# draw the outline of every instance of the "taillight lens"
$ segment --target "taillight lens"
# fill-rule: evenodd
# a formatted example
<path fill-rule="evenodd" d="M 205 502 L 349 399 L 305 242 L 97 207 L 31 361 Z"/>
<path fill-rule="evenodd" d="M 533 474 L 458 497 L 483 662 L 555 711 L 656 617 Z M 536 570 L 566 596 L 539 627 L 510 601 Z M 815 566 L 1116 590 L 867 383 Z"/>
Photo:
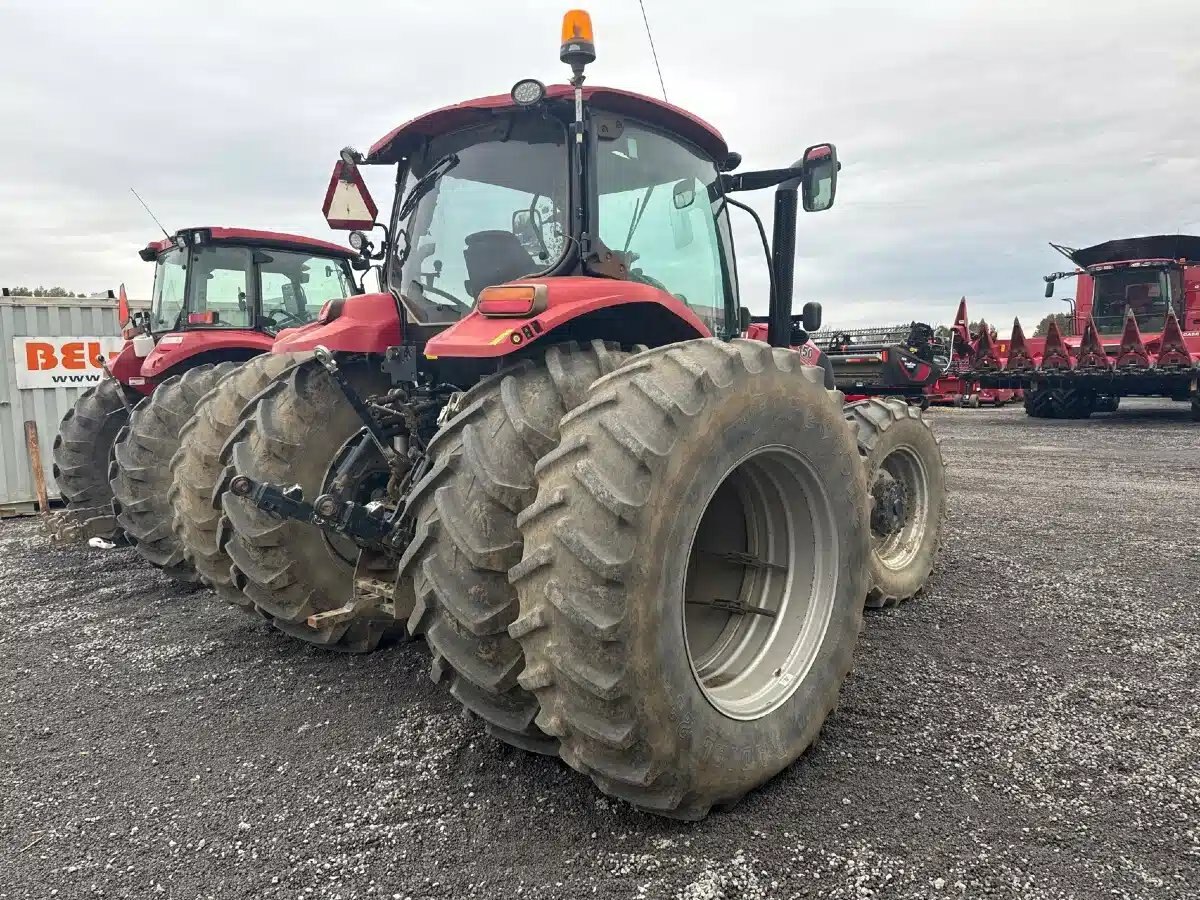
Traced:
<path fill-rule="evenodd" d="M 525 318 L 535 315 L 546 308 L 547 294 L 545 285 L 505 285 L 485 288 L 479 295 L 477 307 L 480 314 L 489 317 L 503 317 Z"/>
<path fill-rule="evenodd" d="M 213 311 L 205 311 L 207 312 L 189 313 L 187 318 L 188 324 L 201 325 L 211 325 L 217 323 L 217 314 Z"/>

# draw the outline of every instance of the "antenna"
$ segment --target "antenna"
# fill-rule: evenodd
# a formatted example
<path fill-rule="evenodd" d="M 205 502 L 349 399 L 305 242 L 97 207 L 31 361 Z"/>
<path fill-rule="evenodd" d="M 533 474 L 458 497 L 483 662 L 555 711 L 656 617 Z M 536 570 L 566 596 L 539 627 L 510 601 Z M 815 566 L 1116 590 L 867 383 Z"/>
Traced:
<path fill-rule="evenodd" d="M 652 35 L 645 9 L 643 0 L 638 0 L 642 15 L 653 59 L 659 79 L 664 101 L 668 102 L 667 94 Z"/>
<path fill-rule="evenodd" d="M 145 202 L 140 196 L 135 189 L 131 185 L 130 189 L 139 202 L 150 216 L 155 222 L 168 240 L 172 239 L 170 235 Z"/>

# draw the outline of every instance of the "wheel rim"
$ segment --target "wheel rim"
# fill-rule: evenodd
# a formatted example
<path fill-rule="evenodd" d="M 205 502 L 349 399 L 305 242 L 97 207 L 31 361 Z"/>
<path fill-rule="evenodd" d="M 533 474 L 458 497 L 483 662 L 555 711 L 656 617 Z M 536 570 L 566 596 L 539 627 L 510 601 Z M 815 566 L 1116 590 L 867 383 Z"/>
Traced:
<path fill-rule="evenodd" d="M 788 447 L 772 446 L 753 451 L 728 469 L 710 496 L 689 544 L 682 615 L 685 645 L 696 682 L 711 705 L 729 718 L 744 720 L 760 719 L 780 706 L 800 687 L 820 650 L 833 612 L 839 564 L 836 518 L 822 482 L 809 463 Z M 740 606 L 741 612 L 714 604 L 719 600 Z M 774 615 L 752 612 L 752 607 Z"/>
<path fill-rule="evenodd" d="M 343 473 L 339 472 L 343 464 L 360 441 L 370 441 L 364 431 L 359 431 L 345 442 L 336 454 L 323 479 L 321 493 L 336 493 L 344 499 L 363 504 L 386 497 L 391 472 L 378 448 L 373 448 L 350 470 Z M 359 546 L 350 538 L 321 528 L 323 538 L 331 552 L 353 568 L 358 560 Z M 346 485 L 339 490 L 335 490 L 333 482 L 340 473 Z"/>
<path fill-rule="evenodd" d="M 895 449 L 885 457 L 878 469 L 872 485 L 872 500 L 871 528 L 873 548 L 876 556 L 884 566 L 898 571 L 913 562 L 923 543 L 927 526 L 929 495 L 928 474 L 920 455 L 911 447 L 903 446 Z"/>

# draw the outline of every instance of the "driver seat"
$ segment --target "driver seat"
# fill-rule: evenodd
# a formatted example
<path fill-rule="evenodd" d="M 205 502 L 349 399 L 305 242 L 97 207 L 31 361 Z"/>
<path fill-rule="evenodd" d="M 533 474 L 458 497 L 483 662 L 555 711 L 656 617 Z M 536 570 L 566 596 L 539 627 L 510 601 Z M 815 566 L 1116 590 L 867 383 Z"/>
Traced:
<path fill-rule="evenodd" d="M 464 259 L 468 277 L 464 283 L 468 295 L 475 299 L 484 288 L 514 280 L 538 271 L 538 267 L 513 232 L 502 230 L 485 230 L 468 235 L 465 239 Z"/>

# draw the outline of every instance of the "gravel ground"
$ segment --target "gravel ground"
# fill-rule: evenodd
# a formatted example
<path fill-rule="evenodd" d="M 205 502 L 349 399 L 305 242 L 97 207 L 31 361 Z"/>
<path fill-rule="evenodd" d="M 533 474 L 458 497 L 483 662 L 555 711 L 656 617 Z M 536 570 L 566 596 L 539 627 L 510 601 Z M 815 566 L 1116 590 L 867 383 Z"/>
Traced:
<path fill-rule="evenodd" d="M 204 592 L 184 590 L 142 565 L 131 551 L 48 548 L 29 519 L 0 524 L 0 898 L 92 897 L 267 898 L 535 897 L 540 898 L 1195 897 L 1200 896 L 1200 568 L 1196 518 L 1200 505 L 1200 435 L 1183 406 L 1143 402 L 1086 422 L 1029 421 L 1018 409 L 933 412 L 951 471 L 951 522 L 938 568 L 926 595 L 894 612 L 868 616 L 856 669 L 817 749 L 733 810 L 690 825 L 651 818 L 602 797 L 561 763 L 503 748 L 427 680 L 424 646 L 407 643 L 365 658 L 336 657 L 290 641 Z"/>

